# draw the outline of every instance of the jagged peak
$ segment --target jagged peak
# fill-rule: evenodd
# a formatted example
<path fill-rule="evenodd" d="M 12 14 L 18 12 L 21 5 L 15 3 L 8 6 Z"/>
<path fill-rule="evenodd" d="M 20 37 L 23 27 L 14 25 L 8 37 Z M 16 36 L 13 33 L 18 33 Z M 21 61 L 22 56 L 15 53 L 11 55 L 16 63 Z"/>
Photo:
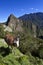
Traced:
<path fill-rule="evenodd" d="M 7 20 L 6 26 L 7 25 L 9 25 L 7 24 L 11 21 L 9 20 L 15 19 L 13 20 L 18 19 L 12 14 L 10 14 Z"/>
<path fill-rule="evenodd" d="M 8 18 L 17 18 L 13 15 L 15 14 L 10 14 Z"/>

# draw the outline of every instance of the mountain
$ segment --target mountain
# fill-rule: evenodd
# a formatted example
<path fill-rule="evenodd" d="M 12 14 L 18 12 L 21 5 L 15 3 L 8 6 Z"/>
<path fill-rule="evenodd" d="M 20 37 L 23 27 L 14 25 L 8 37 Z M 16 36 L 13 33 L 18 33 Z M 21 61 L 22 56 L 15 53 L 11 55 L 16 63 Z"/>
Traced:
<path fill-rule="evenodd" d="M 22 25 L 22 21 L 17 18 L 12 14 L 8 17 L 6 24 L 6 25 L 10 27 L 15 31 L 15 30 L 19 31 L 23 31 Z"/>
<path fill-rule="evenodd" d="M 5 24 L 5 25 L 10 27 L 13 31 L 17 31 L 24 32 L 22 31 L 29 32 L 28 34 L 30 34 L 30 33 L 35 37 L 41 35 L 43 35 L 43 13 L 41 12 L 37 12 L 39 13 L 34 13 L 26 14 L 18 18 L 17 18 L 12 14 L 10 15 L 5 23 L 1 23 L 4 24 Z"/>
<path fill-rule="evenodd" d="M 31 29 L 33 32 L 36 32 L 37 30 L 38 34 L 43 34 L 42 32 L 43 30 L 43 13 L 41 12 L 37 12 L 39 13 L 34 13 L 26 14 L 18 18 L 23 21 L 24 26 L 25 26 L 29 29 L 27 30 Z M 41 28 L 41 32 L 40 30 Z M 39 32 L 38 33 L 38 31 L 39 31 Z M 36 34 L 37 33 L 35 33 L 35 34 Z"/>
<path fill-rule="evenodd" d="M 18 31 L 21 31 L 21 29 L 19 29 L 19 27 L 21 27 L 22 28 L 22 31 L 25 28 L 25 32 L 28 32 L 28 34 L 27 33 L 26 34 L 25 33 L 20 33 L 20 45 L 19 48 L 16 48 L 15 46 L 13 46 L 13 49 L 10 47 L 8 48 L 8 46 L 7 43 L 5 42 L 4 37 L 6 35 L 5 32 L 3 31 L 3 26 L 2 25 L 0 25 L 0 65 L 43 65 L 43 40 L 38 38 L 33 38 L 36 37 L 36 32 L 38 33 L 38 28 L 39 28 L 38 25 L 37 25 L 30 21 L 25 20 L 25 21 L 22 20 L 22 21 L 14 16 L 14 15 L 10 15 L 8 18 L 6 24 L 4 23 L 3 24 L 6 29 L 5 30 L 7 29 L 8 30 L 10 31 L 9 29 L 9 27 L 14 30 L 14 31 L 17 30 L 17 28 L 18 28 Z M 33 33 L 34 33 L 34 37 L 33 37 L 29 35 L 29 32 L 32 33 L 31 35 L 33 35 Z M 6 28 L 6 26 L 8 27 Z M 18 27 L 19 24 L 19 27 Z M 17 24 L 17 23 L 19 23 Z M 15 27 L 17 27 L 15 28 Z M 32 32 L 34 32 L 32 33 Z M 19 20 L 19 21 L 18 21 Z M 22 26 L 23 26 L 23 27 Z M 28 31 L 29 31 L 29 32 Z M 13 58 L 13 59 L 12 59 Z"/>
<path fill-rule="evenodd" d="M 43 13 L 40 12 L 36 13 L 26 14 L 18 18 L 20 19 L 24 21 L 30 22 L 28 21 L 30 21 L 36 25 L 40 26 L 38 27 L 43 27 Z"/>

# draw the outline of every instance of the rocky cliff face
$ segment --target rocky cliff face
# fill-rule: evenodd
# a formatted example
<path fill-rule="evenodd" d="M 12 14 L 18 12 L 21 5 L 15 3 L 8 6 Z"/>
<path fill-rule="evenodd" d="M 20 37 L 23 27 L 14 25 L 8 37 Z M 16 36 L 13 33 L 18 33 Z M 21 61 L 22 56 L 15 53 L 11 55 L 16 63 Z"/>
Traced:
<path fill-rule="evenodd" d="M 24 30 L 23 26 L 24 27 L 28 29 L 31 34 L 32 32 L 32 34 L 35 38 L 37 35 L 37 27 L 34 23 L 33 24 L 31 20 L 27 20 L 27 19 L 24 20 L 16 18 L 12 13 L 8 18 L 6 24 L 8 26 L 14 31 L 22 31 L 20 32 L 24 31 Z M 25 17 L 24 16 L 24 18 L 25 18 Z M 27 30 L 27 32 L 28 32 L 28 31 Z"/>
<path fill-rule="evenodd" d="M 15 30 L 19 31 L 23 31 L 22 25 L 23 25 L 22 21 L 17 18 L 12 14 L 8 17 L 8 19 L 6 23 L 6 25 L 10 27 L 15 31 Z"/>
<path fill-rule="evenodd" d="M 28 28 L 27 29 L 32 31 L 34 35 L 35 34 L 38 35 L 36 34 L 41 35 L 43 36 L 43 13 L 41 12 L 39 12 L 37 13 L 26 14 L 18 18 L 23 21 L 24 26 Z M 35 37 L 36 37 L 36 36 L 35 35 Z"/>

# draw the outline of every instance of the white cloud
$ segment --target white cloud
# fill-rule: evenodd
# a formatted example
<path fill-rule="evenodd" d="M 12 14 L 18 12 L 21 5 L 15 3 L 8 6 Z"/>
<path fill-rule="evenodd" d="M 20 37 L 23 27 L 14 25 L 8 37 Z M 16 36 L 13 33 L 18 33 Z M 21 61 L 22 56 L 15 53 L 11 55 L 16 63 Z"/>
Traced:
<path fill-rule="evenodd" d="M 38 11 L 38 9 L 34 9 L 37 11 Z"/>
<path fill-rule="evenodd" d="M 30 8 L 32 10 L 35 8 Z"/>
<path fill-rule="evenodd" d="M 20 9 L 20 11 L 24 11 L 24 9 Z"/>
<path fill-rule="evenodd" d="M 35 8 L 37 9 L 33 8 L 29 8 L 32 10 L 38 11 L 40 9 Z"/>

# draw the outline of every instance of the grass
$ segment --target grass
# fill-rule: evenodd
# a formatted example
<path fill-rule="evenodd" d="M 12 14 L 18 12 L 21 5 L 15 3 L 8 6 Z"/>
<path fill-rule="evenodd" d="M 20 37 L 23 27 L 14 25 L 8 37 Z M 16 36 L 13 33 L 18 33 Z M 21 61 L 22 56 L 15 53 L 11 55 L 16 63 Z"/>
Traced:
<path fill-rule="evenodd" d="M 0 42 L 0 65 L 43 65 L 43 60 L 38 58 L 37 56 L 36 58 L 31 55 L 31 54 L 30 52 L 28 56 L 21 53 L 20 50 L 15 47 L 14 46 L 12 54 L 9 50 L 11 49 L 6 48 L 9 46 L 6 44 L 3 43 L 5 42 Z M 8 53 L 4 56 L 1 54 L 6 54 L 4 53 Z M 1 38 L 0 40 L 2 40 Z"/>

